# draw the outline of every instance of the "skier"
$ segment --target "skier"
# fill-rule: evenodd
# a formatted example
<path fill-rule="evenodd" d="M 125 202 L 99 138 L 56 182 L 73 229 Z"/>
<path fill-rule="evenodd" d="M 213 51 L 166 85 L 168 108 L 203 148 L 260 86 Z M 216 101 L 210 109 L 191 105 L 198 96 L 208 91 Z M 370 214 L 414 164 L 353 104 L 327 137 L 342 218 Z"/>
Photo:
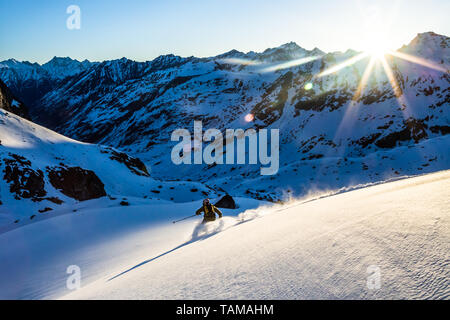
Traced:
<path fill-rule="evenodd" d="M 203 211 L 204 213 L 204 218 L 202 224 L 209 222 L 211 222 L 216 220 L 216 215 L 214 214 L 218 213 L 219 219 L 222 218 L 222 212 L 216 207 L 210 203 L 209 199 L 205 199 L 203 202 L 203 206 L 199 209 L 196 211 L 196 215 L 201 215 Z"/>

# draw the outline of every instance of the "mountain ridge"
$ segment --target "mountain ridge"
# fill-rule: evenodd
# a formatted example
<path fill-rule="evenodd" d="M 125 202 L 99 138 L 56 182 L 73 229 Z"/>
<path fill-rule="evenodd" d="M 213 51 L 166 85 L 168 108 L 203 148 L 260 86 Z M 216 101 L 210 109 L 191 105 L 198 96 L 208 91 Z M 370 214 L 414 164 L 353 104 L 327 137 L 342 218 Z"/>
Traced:
<path fill-rule="evenodd" d="M 258 54 L 250 52 L 254 60 L 236 50 L 211 58 L 180 57 L 172 55 L 161 56 L 150 62 L 137 62 L 125 58 L 101 62 L 78 74 L 66 78 L 30 107 L 32 117 L 37 122 L 77 140 L 113 146 L 141 158 L 153 168 L 158 178 L 172 180 L 187 176 L 194 181 L 209 182 L 213 186 L 238 195 L 246 194 L 258 198 L 274 201 L 285 198 L 287 190 L 300 194 L 310 187 L 342 187 L 354 180 L 360 182 L 372 182 L 404 174 L 417 174 L 435 168 L 447 168 L 449 161 L 448 157 L 432 151 L 432 141 L 448 134 L 450 126 L 448 107 L 450 102 L 449 73 L 441 71 L 450 65 L 448 37 L 425 32 L 415 37 L 405 49 L 410 56 L 423 51 L 426 57 L 442 57 L 433 62 L 440 70 L 421 65 L 392 56 L 385 58 L 393 76 L 389 78 L 380 62 L 376 62 L 363 90 L 356 95 L 371 57 L 362 59 L 344 69 L 321 76 L 325 71 L 360 55 L 355 51 L 329 53 L 318 57 L 291 42 L 281 47 L 308 55 L 286 61 L 277 51 L 280 47 L 259 54 L 269 53 L 265 61 L 256 59 Z M 222 131 L 228 128 L 280 129 L 280 173 L 274 177 L 262 178 L 258 176 L 259 168 L 251 165 L 237 166 L 193 167 L 172 165 L 168 155 L 173 144 L 170 140 L 171 132 L 179 128 L 192 128 L 194 120 L 202 120 L 205 127 L 216 128 Z M 398 151 L 402 148 L 430 148 L 430 157 L 439 159 L 432 166 L 420 167 L 430 159 L 412 157 L 415 168 L 402 169 L 401 161 L 409 161 L 403 151 Z M 331 160 L 337 155 L 346 159 L 352 158 L 358 160 L 337 165 Z M 371 157 L 389 163 L 389 168 L 367 163 Z M 325 177 L 314 177 L 322 166 L 325 174 L 338 182 L 329 184 Z M 338 170 L 352 171 L 364 178 L 342 177 Z M 286 186 L 277 185 L 272 179 L 290 181 Z M 244 121 L 247 114 L 252 114 L 255 119 L 250 122 Z M 299 172 L 304 172 L 297 182 L 291 179 Z M 255 181 L 261 184 L 261 188 L 254 188 Z M 396 160 L 387 161 L 385 157 Z"/>

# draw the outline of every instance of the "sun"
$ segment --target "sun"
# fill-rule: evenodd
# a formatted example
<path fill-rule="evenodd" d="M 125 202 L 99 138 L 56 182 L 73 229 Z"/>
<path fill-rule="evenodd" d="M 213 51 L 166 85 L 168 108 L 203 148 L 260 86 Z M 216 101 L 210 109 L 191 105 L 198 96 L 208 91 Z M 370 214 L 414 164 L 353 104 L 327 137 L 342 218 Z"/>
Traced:
<path fill-rule="evenodd" d="M 386 54 L 387 54 L 391 51 L 389 49 L 381 47 L 374 47 L 376 48 L 366 49 L 365 51 L 368 55 L 375 59 L 380 60 L 384 58 Z"/>
<path fill-rule="evenodd" d="M 373 38 L 365 45 L 364 52 L 368 54 L 370 56 L 378 60 L 383 59 L 391 50 L 387 41 L 382 37 L 378 38 Z"/>
<path fill-rule="evenodd" d="M 382 33 L 372 33 L 367 35 L 367 39 L 364 42 L 364 52 L 370 56 L 378 60 L 383 59 L 385 55 L 389 53 L 393 49 L 390 48 L 389 39 Z"/>

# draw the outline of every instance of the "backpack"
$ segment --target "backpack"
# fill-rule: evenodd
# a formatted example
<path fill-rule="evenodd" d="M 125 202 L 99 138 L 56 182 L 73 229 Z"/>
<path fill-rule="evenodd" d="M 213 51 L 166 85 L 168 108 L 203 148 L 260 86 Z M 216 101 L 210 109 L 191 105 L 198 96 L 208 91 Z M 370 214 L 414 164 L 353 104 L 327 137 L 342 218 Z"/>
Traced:
<path fill-rule="evenodd" d="M 215 217 L 215 214 L 212 206 L 211 203 L 207 203 L 209 204 L 204 205 L 204 209 L 205 213 L 206 216 L 210 216 L 214 215 Z"/>

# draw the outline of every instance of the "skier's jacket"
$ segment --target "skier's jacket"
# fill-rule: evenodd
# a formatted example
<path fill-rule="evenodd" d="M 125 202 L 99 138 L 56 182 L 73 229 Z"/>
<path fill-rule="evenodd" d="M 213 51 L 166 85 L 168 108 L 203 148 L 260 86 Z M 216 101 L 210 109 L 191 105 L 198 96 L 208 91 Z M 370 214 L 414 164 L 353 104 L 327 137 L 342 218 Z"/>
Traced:
<path fill-rule="evenodd" d="M 203 211 L 204 213 L 204 218 L 203 222 L 208 222 L 217 220 L 215 214 L 217 213 L 220 219 L 221 217 L 222 219 L 222 213 L 218 208 L 213 205 L 209 203 L 204 205 L 199 209 L 196 211 L 196 215 L 201 215 Z"/>

